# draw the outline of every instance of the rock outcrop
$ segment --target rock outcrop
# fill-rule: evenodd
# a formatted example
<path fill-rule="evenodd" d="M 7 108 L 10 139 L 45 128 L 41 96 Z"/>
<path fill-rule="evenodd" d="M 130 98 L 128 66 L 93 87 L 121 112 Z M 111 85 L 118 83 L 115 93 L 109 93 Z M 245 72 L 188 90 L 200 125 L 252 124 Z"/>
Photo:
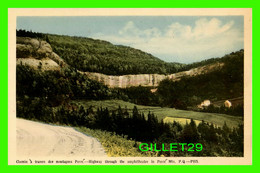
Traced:
<path fill-rule="evenodd" d="M 59 71 L 61 69 L 59 65 L 54 61 L 48 58 L 44 58 L 40 60 L 32 58 L 18 58 L 16 61 L 17 64 L 24 65 L 28 65 L 35 69 L 47 71 L 50 70 Z"/>
<path fill-rule="evenodd" d="M 16 52 L 16 60 L 17 64 L 28 65 L 36 69 L 47 70 L 59 70 L 67 65 L 64 60 L 63 60 L 55 53 L 53 51 L 50 45 L 50 44 L 45 41 L 26 37 L 17 37 Z"/>

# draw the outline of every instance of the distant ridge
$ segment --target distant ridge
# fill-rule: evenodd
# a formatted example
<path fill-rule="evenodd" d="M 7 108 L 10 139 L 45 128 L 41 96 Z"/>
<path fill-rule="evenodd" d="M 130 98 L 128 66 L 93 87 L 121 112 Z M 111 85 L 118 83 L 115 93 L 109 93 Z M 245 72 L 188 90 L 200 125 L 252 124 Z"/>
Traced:
<path fill-rule="evenodd" d="M 159 82 L 167 78 L 172 80 L 177 81 L 184 77 L 200 75 L 206 73 L 222 68 L 223 63 L 215 63 L 206 65 L 188 70 L 187 71 L 179 72 L 171 74 L 144 74 L 124 75 L 116 76 L 93 72 L 85 72 L 78 70 L 77 71 L 91 79 L 102 83 L 112 88 L 124 88 L 134 86 L 140 86 L 138 85 L 144 86 L 155 87 L 159 85 Z M 17 37 L 17 64 L 27 64 L 35 69 L 46 70 L 60 70 L 65 67 L 69 67 L 69 65 L 53 51 L 49 43 L 34 38 L 24 37 Z"/>

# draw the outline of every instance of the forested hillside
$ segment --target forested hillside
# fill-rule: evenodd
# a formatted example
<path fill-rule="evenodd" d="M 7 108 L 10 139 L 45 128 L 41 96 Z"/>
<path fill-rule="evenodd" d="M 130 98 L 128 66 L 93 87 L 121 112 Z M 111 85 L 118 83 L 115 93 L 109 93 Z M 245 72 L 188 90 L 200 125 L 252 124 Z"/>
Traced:
<path fill-rule="evenodd" d="M 195 76 L 190 76 L 182 77 L 180 80 L 176 81 L 169 79 L 165 79 L 160 82 L 155 93 L 151 93 L 149 88 L 140 86 L 138 87 L 131 87 L 124 89 L 117 89 L 121 92 L 128 96 L 129 100 L 134 103 L 138 104 L 154 106 L 173 107 L 179 109 L 184 109 L 195 108 L 204 100 L 210 100 L 211 102 L 239 97 L 243 96 L 244 88 L 244 52 L 245 51 L 241 50 L 234 53 L 232 53 L 221 58 L 219 61 L 224 63 L 223 67 L 219 69 Z M 216 108 L 212 105 L 206 109 L 202 109 L 201 111 L 223 113 L 239 116 L 243 116 L 243 104 L 227 109 L 224 107 Z"/>
<path fill-rule="evenodd" d="M 224 63 L 223 69 L 218 69 L 212 72 L 211 72 L 196 76 L 183 78 L 179 81 L 172 81 L 167 79 L 161 82 L 158 87 L 158 92 L 162 97 L 164 105 L 172 106 L 177 103 L 181 102 L 187 105 L 197 104 L 206 99 L 213 100 L 220 100 L 238 97 L 243 95 L 244 75 L 244 62 L 243 64 L 244 56 L 244 51 L 243 50 L 227 55 L 221 59 Z"/>
<path fill-rule="evenodd" d="M 40 38 L 46 40 L 52 47 L 54 52 L 58 54 L 61 58 L 65 60 L 67 64 L 81 71 L 97 72 L 110 75 L 138 74 L 150 74 L 157 73 L 159 74 L 174 73 L 180 70 L 184 65 L 179 63 L 167 63 L 152 55 L 144 52 L 140 50 L 125 46 L 119 45 L 114 45 L 106 41 L 83 37 L 76 37 L 56 35 L 49 34 L 35 33 L 22 30 L 17 31 L 17 36 L 22 37 Z"/>

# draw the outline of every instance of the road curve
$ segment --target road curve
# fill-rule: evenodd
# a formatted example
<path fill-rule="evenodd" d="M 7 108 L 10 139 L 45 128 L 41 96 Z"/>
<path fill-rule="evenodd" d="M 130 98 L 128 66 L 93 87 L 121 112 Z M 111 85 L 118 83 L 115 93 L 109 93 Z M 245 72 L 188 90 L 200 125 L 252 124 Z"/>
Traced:
<path fill-rule="evenodd" d="M 105 157 L 107 156 L 99 141 L 93 137 L 85 135 L 81 133 L 70 127 L 56 126 L 22 119 L 16 118 L 16 148 L 17 156 L 32 157 L 79 157 L 77 156 L 86 157 Z"/>

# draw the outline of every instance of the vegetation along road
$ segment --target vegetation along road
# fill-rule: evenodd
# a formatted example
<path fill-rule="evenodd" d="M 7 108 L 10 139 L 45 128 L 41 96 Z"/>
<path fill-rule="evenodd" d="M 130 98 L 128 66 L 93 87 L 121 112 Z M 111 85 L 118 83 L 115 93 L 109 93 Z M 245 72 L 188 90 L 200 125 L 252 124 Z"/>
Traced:
<path fill-rule="evenodd" d="M 88 157 L 106 157 L 106 154 L 99 141 L 93 137 L 85 135 L 81 133 L 70 127 L 66 127 L 60 126 L 49 125 L 32 121 L 17 118 L 16 122 L 17 124 L 17 137 L 16 135 L 17 143 L 17 152 L 18 156 L 25 157 L 71 157 L 71 156 L 75 157 L 79 156 Z"/>

